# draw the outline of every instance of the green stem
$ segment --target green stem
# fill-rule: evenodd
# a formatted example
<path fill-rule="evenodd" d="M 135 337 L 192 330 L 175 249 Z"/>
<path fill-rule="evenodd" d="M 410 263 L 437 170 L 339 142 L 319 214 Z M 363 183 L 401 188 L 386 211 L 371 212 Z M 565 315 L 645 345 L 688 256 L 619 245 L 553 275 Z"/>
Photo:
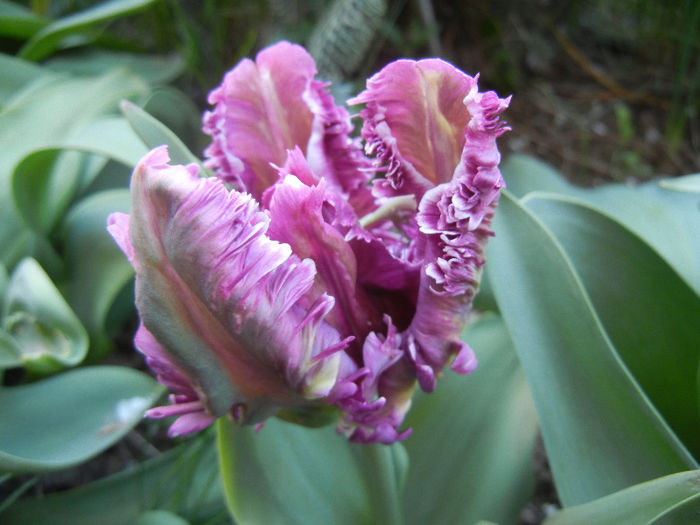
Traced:
<path fill-rule="evenodd" d="M 364 470 L 367 475 L 367 486 L 370 500 L 374 513 L 372 517 L 375 522 L 387 525 L 403 525 L 404 521 L 401 503 L 401 484 L 402 472 L 406 465 L 400 464 L 405 462 L 405 458 L 401 455 L 404 451 L 395 449 L 398 445 L 389 446 L 378 444 L 362 445 L 362 449 L 358 450 L 354 447 L 358 459 L 364 463 Z"/>

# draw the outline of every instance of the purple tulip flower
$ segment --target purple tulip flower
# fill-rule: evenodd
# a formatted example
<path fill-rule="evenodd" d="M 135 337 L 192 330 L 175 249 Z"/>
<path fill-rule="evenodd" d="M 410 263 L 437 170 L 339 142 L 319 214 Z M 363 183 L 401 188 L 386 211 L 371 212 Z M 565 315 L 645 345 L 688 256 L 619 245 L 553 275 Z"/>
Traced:
<path fill-rule="evenodd" d="M 364 104 L 362 138 L 352 138 L 349 112 L 335 105 L 325 83 L 315 80 L 315 62 L 303 48 L 283 41 L 238 64 L 208 98 L 214 109 L 204 115 L 204 131 L 212 137 L 205 164 L 217 177 L 200 178 L 197 166 L 170 165 L 166 147 L 155 148 L 140 161 L 131 179 L 132 214 L 112 214 L 108 229 L 136 269 L 136 304 L 142 321 L 134 342 L 160 380 L 173 392 L 170 405 L 149 410 L 150 417 L 179 416 L 170 429 L 172 436 L 198 431 L 225 414 L 240 424 L 260 424 L 272 415 L 302 421 L 308 414 L 334 412 L 338 430 L 352 441 L 389 443 L 406 438 L 411 429 L 400 429 L 416 384 L 431 392 L 445 365 L 465 375 L 476 367 L 476 356 L 460 337 L 479 283 L 491 221 L 503 183 L 495 139 L 507 129 L 498 116 L 510 103 L 493 92 L 479 93 L 476 80 L 439 59 L 394 61 L 367 81 L 367 89 L 348 103 Z"/>

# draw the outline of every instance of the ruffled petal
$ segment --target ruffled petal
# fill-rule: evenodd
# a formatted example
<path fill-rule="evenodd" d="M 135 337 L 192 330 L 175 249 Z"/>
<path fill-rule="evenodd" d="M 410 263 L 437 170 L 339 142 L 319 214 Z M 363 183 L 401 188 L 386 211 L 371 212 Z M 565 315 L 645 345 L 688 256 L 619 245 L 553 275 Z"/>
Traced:
<path fill-rule="evenodd" d="M 205 150 L 206 166 L 215 170 L 218 176 L 259 198 L 262 192 L 277 180 L 276 170 L 270 164 L 283 165 L 288 150 L 298 146 L 306 151 L 314 117 L 303 98 L 316 72 L 316 68 L 312 57 L 300 46 L 284 41 L 260 51 L 254 62 L 248 59 L 242 61 L 224 77 L 223 84 L 209 94 L 209 103 L 216 105 L 212 111 L 205 113 L 203 131 L 212 137 L 212 144 Z"/>
<path fill-rule="evenodd" d="M 476 359 L 468 346 L 461 341 L 461 333 L 480 282 L 486 244 L 492 233 L 490 226 L 501 189 L 505 184 L 498 168 L 500 157 L 495 140 L 507 129 L 498 116 L 507 106 L 510 99 L 500 99 L 492 92 L 478 93 L 475 85 L 465 98 L 464 103 L 472 117 L 465 131 L 465 147 L 452 180 L 429 190 L 420 202 L 416 219 L 424 239 L 424 266 L 415 316 L 408 331 L 414 348 L 412 354 L 417 367 L 424 367 L 418 378 L 422 388 L 429 391 L 434 385 L 434 377 L 447 363 L 451 356 L 457 356 L 452 365 L 453 370 L 468 374 L 476 365 Z"/>
<path fill-rule="evenodd" d="M 353 129 L 347 109 L 335 105 L 332 95 L 327 91 L 328 83 L 313 81 L 305 95 L 305 100 L 314 115 L 311 135 L 306 153 L 306 158 L 312 171 L 325 178 L 333 189 L 343 194 L 358 214 L 363 215 L 369 212 L 374 205 L 374 199 L 366 184 L 373 173 L 371 161 L 362 152 L 362 145 L 359 138 L 350 138 Z"/>
<path fill-rule="evenodd" d="M 464 132 L 471 116 L 465 109 L 463 100 L 475 85 L 475 79 L 463 73 L 446 62 L 438 59 L 428 59 L 419 61 L 399 60 L 391 63 L 367 81 L 367 89 L 353 99 L 349 100 L 348 104 L 367 104 L 360 114 L 364 120 L 362 135 L 366 140 L 366 152 L 375 156 L 378 164 L 386 167 L 386 183 L 380 183 L 379 188 L 384 194 L 415 194 L 418 198 L 429 188 L 451 180 L 464 146 Z"/>
<path fill-rule="evenodd" d="M 209 415 L 217 417 L 235 409 L 234 417 L 241 423 L 255 423 L 274 413 L 282 406 L 292 406 L 328 395 L 338 380 L 340 355 L 348 343 L 324 319 L 335 303 L 327 294 L 316 294 L 312 301 L 307 297 L 313 285 L 316 273 L 313 261 L 300 259 L 292 254 L 289 246 L 269 239 L 266 235 L 269 220 L 249 195 L 227 190 L 219 180 L 197 178 L 195 167 L 167 166 L 167 152 L 163 146 L 148 154 L 138 165 L 132 178 L 132 214 L 129 221 L 130 240 L 139 268 L 136 277 L 136 301 L 144 326 L 164 351 L 145 353 L 163 369 L 163 354 L 169 357 L 165 363 L 178 370 L 177 383 L 187 380 L 191 386 L 185 394 L 195 393 Z"/>
<path fill-rule="evenodd" d="M 358 381 L 359 387 L 356 393 L 338 403 L 343 411 L 343 418 L 338 428 L 350 441 L 364 443 L 380 443 L 389 444 L 407 438 L 411 432 L 410 428 L 403 431 L 398 430 L 406 413 L 410 408 L 415 382 L 415 372 L 409 362 L 404 358 L 403 341 L 389 317 L 385 316 L 387 331 L 386 335 L 379 335 L 373 332 L 366 338 L 363 347 L 363 359 L 364 367 Z"/>
<path fill-rule="evenodd" d="M 270 226 L 268 232 L 270 238 L 290 245 L 296 257 L 314 260 L 317 270 L 314 288 L 319 292 L 324 291 L 335 299 L 335 305 L 326 320 L 341 333 L 354 336 L 359 344 L 371 330 L 381 326 L 381 317 L 359 285 L 357 278 L 357 262 L 354 253 L 342 234 L 334 225 L 337 219 L 342 223 L 347 223 L 347 214 L 354 215 L 347 208 L 347 204 L 335 194 L 327 189 L 324 179 L 316 186 L 308 186 L 292 175 L 288 175 L 271 189 L 269 201 Z"/>
<path fill-rule="evenodd" d="M 212 137 L 212 143 L 205 151 L 207 167 L 214 169 L 220 178 L 249 192 L 257 199 L 277 180 L 276 166 L 281 166 L 287 158 L 287 151 L 297 148 L 306 156 L 312 172 L 316 178 L 324 177 L 332 187 L 346 196 L 359 213 L 366 213 L 373 201 L 366 183 L 372 172 L 370 161 L 363 155 L 359 139 L 349 137 L 353 129 L 347 110 L 334 104 L 333 98 L 327 90 L 329 84 L 314 80 L 316 69 L 313 59 L 301 46 L 281 42 L 260 52 L 254 61 L 245 59 L 226 75 L 221 86 L 210 93 L 209 102 L 216 107 L 204 115 L 203 131 Z"/>

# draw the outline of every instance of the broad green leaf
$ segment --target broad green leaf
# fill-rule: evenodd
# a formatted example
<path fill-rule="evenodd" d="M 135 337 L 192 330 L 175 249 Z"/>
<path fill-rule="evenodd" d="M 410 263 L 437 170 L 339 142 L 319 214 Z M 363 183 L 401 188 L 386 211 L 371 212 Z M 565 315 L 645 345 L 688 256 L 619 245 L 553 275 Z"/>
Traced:
<path fill-rule="evenodd" d="M 0 379 L 2 376 L 2 370 L 22 366 L 22 353 L 19 345 L 15 338 L 4 330 L 0 328 Z"/>
<path fill-rule="evenodd" d="M 82 325 L 69 306 L 39 264 L 33 259 L 24 259 L 15 269 L 8 283 L 3 302 L 2 315 L 2 327 L 6 334 L 11 336 L 20 352 L 21 361 L 30 371 L 38 373 L 49 373 L 59 370 L 65 366 L 74 366 L 81 362 L 87 351 L 88 342 L 86 333 Z"/>
<path fill-rule="evenodd" d="M 700 367 L 700 298 L 657 253 L 621 225 L 584 204 L 561 197 L 534 196 L 523 201 L 546 225 L 566 251 L 583 283 L 596 311 L 617 351 L 648 397 L 696 458 L 700 458 L 700 401 L 696 390 L 697 372 Z"/>
<path fill-rule="evenodd" d="M 4 296 L 5 291 L 8 280 L 8 276 L 6 267 L 1 263 L 0 264 L 0 298 Z"/>
<path fill-rule="evenodd" d="M 132 524 L 147 511 L 157 509 L 168 510 L 186 519 L 194 525 L 223 525 L 231 523 L 223 500 L 214 440 L 210 436 L 202 435 L 156 457 L 110 477 L 68 491 L 49 494 L 39 499 L 29 498 L 21 500 L 0 515 L 3 524 L 10 525 L 117 525 Z"/>
<path fill-rule="evenodd" d="M 90 185 L 99 174 L 104 163 L 95 162 L 95 158 L 84 153 L 111 158 L 132 168 L 147 151 L 143 144 L 131 129 L 125 119 L 120 117 L 104 117 L 91 122 L 77 135 L 66 140 L 58 147 L 35 151 L 26 156 L 17 164 L 12 177 L 12 187 L 15 203 L 23 219 L 37 232 L 48 233 L 54 228 L 80 190 Z"/>
<path fill-rule="evenodd" d="M 3 74 L 3 80 L 0 84 L 0 109 L 4 107 L 7 103 L 17 91 L 27 84 L 48 74 L 45 69 L 33 63 L 22 60 L 18 58 L 0 53 L 0 70 Z"/>
<path fill-rule="evenodd" d="M 662 256 L 696 292 L 700 295 L 700 236 L 692 225 L 700 223 L 700 194 L 674 191 L 662 187 L 664 181 L 660 180 L 637 186 L 612 185 L 602 186 L 589 191 L 579 190 L 574 196 L 581 199 L 602 210 L 640 237 Z M 684 178 L 679 178 L 675 180 L 680 184 Z"/>
<path fill-rule="evenodd" d="M 13 174 L 12 187 L 15 203 L 25 222 L 38 232 L 47 233 L 51 230 L 72 199 L 78 187 L 83 167 L 84 157 L 77 152 L 57 150 L 44 150 L 28 155 L 17 166 Z"/>
<path fill-rule="evenodd" d="M 134 130 L 143 141 L 150 149 L 164 144 L 168 146 L 169 155 L 173 163 L 180 164 L 184 164 L 195 163 L 201 166 L 201 162 L 174 133 L 163 124 L 138 106 L 126 100 L 121 102 L 121 110 Z"/>
<path fill-rule="evenodd" d="M 49 23 L 48 19 L 37 14 L 29 9 L 14 2 L 3 0 L 0 3 L 0 36 L 21 39 L 29 38 L 43 27 Z"/>
<path fill-rule="evenodd" d="M 181 56 L 174 54 L 165 56 L 149 55 L 104 50 L 91 49 L 52 58 L 43 64 L 50 70 L 61 73 L 69 73 L 77 75 L 87 75 L 96 76 L 117 68 L 125 68 L 131 71 L 152 85 L 160 85 L 165 84 L 173 80 L 182 73 L 185 63 Z"/>
<path fill-rule="evenodd" d="M 138 516 L 134 522 L 134 525 L 189 525 L 189 522 L 188 522 L 179 516 L 169 511 L 163 510 L 150 510 L 152 511 L 147 511 Z"/>
<path fill-rule="evenodd" d="M 519 197 L 534 191 L 552 192 L 577 198 L 602 210 L 640 237 L 653 248 L 700 294 L 700 237 L 690 225 L 700 222 L 700 193 L 684 192 L 667 189 L 669 185 L 673 187 L 692 185 L 694 175 L 658 180 L 638 185 L 609 184 L 590 189 L 573 186 L 552 168 L 540 161 L 524 155 L 513 155 L 504 162 L 502 170 L 510 191 Z"/>
<path fill-rule="evenodd" d="M 535 409 L 526 381 L 504 323 L 498 316 L 491 314 L 479 319 L 465 330 L 465 339 L 475 351 L 479 361 L 477 369 L 467 377 L 448 372 L 440 379 L 434 393 L 416 395 L 406 421 L 414 430 L 404 445 L 409 455 L 410 467 L 404 493 L 404 512 L 407 524 L 451 525 L 457 523 L 472 524 L 484 519 L 504 524 L 517 522 L 521 510 L 530 497 L 534 484 L 531 465 L 537 428 Z"/>
<path fill-rule="evenodd" d="M 92 28 L 98 24 L 134 13 L 144 9 L 156 0 L 112 0 L 107 2 L 100 3 L 83 11 L 64 17 L 45 26 L 39 31 L 20 49 L 18 56 L 27 60 L 38 61 L 52 53 L 59 48 L 63 39 L 67 36 L 85 31 Z"/>
<path fill-rule="evenodd" d="M 237 427 L 223 417 L 218 423 L 220 462 L 223 481 L 228 504 L 237 523 L 244 525 L 252 524 L 287 525 L 315 523 L 326 523 L 356 525 L 378 523 L 390 525 L 403 523 L 399 506 L 400 480 L 405 461 L 399 443 L 391 446 L 350 444 L 331 427 L 312 429 L 272 419 L 257 433 L 251 427 Z"/>
<path fill-rule="evenodd" d="M 660 187 L 670 190 L 680 192 L 694 193 L 696 194 L 700 193 L 700 173 L 677 178 L 664 179 L 659 182 Z"/>
<path fill-rule="evenodd" d="M 691 497 L 697 497 L 700 493 L 700 470 L 682 472 L 636 485 L 585 504 L 568 508 L 558 512 L 545 521 L 545 525 L 634 525 L 648 523 L 660 514 Z M 690 521 L 675 523 L 696 523 Z"/>
<path fill-rule="evenodd" d="M 21 360 L 20 351 L 14 338 L 1 329 L 0 330 L 0 370 L 21 365 Z M 2 300 L 8 279 L 7 272 L 4 265 L 0 264 L 0 301 Z M 2 377 L 1 372 L 0 374 L 0 380 Z"/>
<path fill-rule="evenodd" d="M 103 191 L 90 196 L 73 207 L 66 218 L 61 230 L 64 240 L 66 265 L 68 269 L 66 276 L 67 287 L 64 291 L 70 304 L 87 329 L 93 342 L 92 352 L 100 354 L 102 349 L 111 345 L 110 340 L 105 331 L 105 322 L 111 307 L 121 290 L 131 282 L 134 272 L 126 258 L 106 230 L 107 217 L 111 212 L 129 212 L 130 197 L 127 189 Z M 133 303 L 128 309 L 133 312 Z"/>
<path fill-rule="evenodd" d="M 696 494 L 690 497 L 670 508 L 649 522 L 649 525 L 688 525 L 700 523 L 700 494 Z"/>
<path fill-rule="evenodd" d="M 162 393 L 162 387 L 145 374 L 126 367 L 101 366 L 75 369 L 35 383 L 0 389 L 0 402 L 3 423 L 0 427 L 0 471 L 37 472 L 65 468 L 83 462 L 115 443 L 141 420 L 144 412 Z"/>
<path fill-rule="evenodd" d="M 12 198 L 11 180 L 16 164 L 29 154 L 47 147 L 60 147 L 75 136 L 80 137 L 82 131 L 94 120 L 116 110 L 117 102 L 125 97 L 142 96 L 148 92 L 147 86 L 139 79 L 122 70 L 109 73 L 101 77 L 77 79 L 48 75 L 32 83 L 17 93 L 0 114 L 0 142 L 3 146 L 3 153 L 0 157 L 0 246 L 4 247 L 0 255 L 0 260 L 10 267 L 30 251 L 33 235 L 18 214 Z"/>
<path fill-rule="evenodd" d="M 535 191 L 544 191 L 563 194 L 567 194 L 577 191 L 575 187 L 568 182 L 564 177 L 553 168 L 539 159 L 527 155 L 515 154 L 506 158 L 500 167 L 507 185 L 508 192 L 517 197 L 522 197 L 528 193 Z"/>
<path fill-rule="evenodd" d="M 94 118 L 77 132 L 54 146 L 89 153 L 110 158 L 128 167 L 132 168 L 148 150 L 138 136 L 134 133 L 126 119 L 120 116 L 107 115 Z"/>
<path fill-rule="evenodd" d="M 502 196 L 494 221 L 495 238 L 489 243 L 487 268 L 498 304 L 519 355 L 535 401 L 545 444 L 560 498 L 565 506 L 580 504 L 644 481 L 697 466 L 694 460 L 658 414 L 622 363 L 606 334 L 576 272 L 561 246 L 543 224 L 506 192 Z"/>

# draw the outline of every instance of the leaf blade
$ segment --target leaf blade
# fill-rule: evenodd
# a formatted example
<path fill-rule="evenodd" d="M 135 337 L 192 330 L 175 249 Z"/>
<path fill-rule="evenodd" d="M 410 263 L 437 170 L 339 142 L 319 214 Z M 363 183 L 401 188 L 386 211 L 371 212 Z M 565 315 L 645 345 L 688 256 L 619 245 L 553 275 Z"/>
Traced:
<path fill-rule="evenodd" d="M 80 463 L 105 449 L 119 439 L 141 420 L 144 409 L 151 405 L 164 390 L 153 379 L 138 371 L 122 367 L 99 366 L 76 369 L 38 382 L 20 386 L 0 389 L 0 404 L 2 408 L 3 424 L 0 428 L 0 470 L 12 472 L 37 472 L 64 468 Z"/>
<path fill-rule="evenodd" d="M 556 513 L 545 521 L 545 525 L 587 525 L 593 523 L 601 525 L 636 524 L 645 523 L 690 497 L 697 496 L 700 492 L 700 471 L 696 470 L 675 474 L 636 485 L 585 504 L 568 508 Z"/>
<path fill-rule="evenodd" d="M 441 378 L 435 391 L 429 394 L 417 394 L 407 417 L 407 424 L 413 428 L 413 433 L 405 443 L 411 464 L 404 494 L 404 513 L 409 524 L 429 523 L 433 524 L 474 523 L 485 520 L 501 523 L 516 523 L 521 510 L 529 498 L 534 484 L 531 463 L 538 428 L 534 406 L 525 378 L 503 320 L 495 315 L 485 315 L 466 328 L 464 338 L 474 350 L 479 360 L 478 368 L 467 377 L 451 373 Z M 469 505 L 445 504 L 464 500 Z"/>
<path fill-rule="evenodd" d="M 488 247 L 487 267 L 498 303 L 514 342 L 530 384 L 540 419 L 543 437 L 562 502 L 567 506 L 583 503 L 637 483 L 696 466 L 695 461 L 655 411 L 617 357 L 583 289 L 579 279 L 558 243 L 537 219 L 505 192 L 494 220 L 496 235 Z M 635 439 L 635 447 L 630 446 L 630 439 Z"/>
<path fill-rule="evenodd" d="M 526 204 L 547 226 L 561 244 L 574 265 L 598 314 L 618 353 L 655 406 L 696 457 L 700 457 L 700 400 L 696 394 L 697 370 L 700 366 L 700 334 L 696 326 L 700 313 L 700 298 L 666 262 L 644 242 L 612 218 L 579 201 L 563 197 L 538 195 L 525 200 Z"/>

